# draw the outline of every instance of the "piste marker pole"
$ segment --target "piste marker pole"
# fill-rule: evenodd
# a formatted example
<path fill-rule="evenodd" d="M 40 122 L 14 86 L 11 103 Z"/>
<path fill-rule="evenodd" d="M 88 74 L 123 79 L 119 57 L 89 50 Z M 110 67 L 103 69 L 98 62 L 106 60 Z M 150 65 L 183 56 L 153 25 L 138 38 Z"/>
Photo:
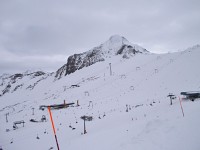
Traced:
<path fill-rule="evenodd" d="M 180 104 L 183 116 L 184 118 L 184 113 L 181 101 L 180 96 L 179 98 Z"/>
<path fill-rule="evenodd" d="M 48 105 L 48 110 L 50 117 L 50 118 L 52 125 L 53 131 L 54 133 L 57 146 L 57 149 L 59 150 L 59 146 L 57 138 L 55 129 L 53 120 L 51 110 L 51 109 Z"/>

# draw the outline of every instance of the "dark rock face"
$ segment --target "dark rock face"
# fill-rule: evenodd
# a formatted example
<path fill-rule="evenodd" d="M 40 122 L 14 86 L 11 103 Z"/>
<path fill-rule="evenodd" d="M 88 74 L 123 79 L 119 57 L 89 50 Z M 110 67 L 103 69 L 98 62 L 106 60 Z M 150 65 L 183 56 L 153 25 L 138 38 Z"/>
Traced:
<path fill-rule="evenodd" d="M 22 84 L 18 85 L 17 85 L 12 92 L 12 93 L 16 91 L 21 87 L 24 85 Z"/>
<path fill-rule="evenodd" d="M 133 46 L 129 45 L 122 45 L 122 47 L 117 51 L 117 55 L 125 54 L 126 53 L 133 54 L 133 55 L 137 53 L 142 53 L 140 51 L 136 50 Z"/>
<path fill-rule="evenodd" d="M 38 72 L 34 72 L 26 75 L 31 75 L 32 77 L 33 78 L 44 75 L 46 74 L 42 71 L 36 71 Z"/>
<path fill-rule="evenodd" d="M 127 59 L 131 57 L 132 56 L 133 56 L 138 53 L 143 53 L 141 52 L 140 51 L 135 49 L 134 47 L 130 45 L 124 45 L 126 44 L 122 45 L 122 47 L 117 51 L 117 55 L 122 55 L 122 57 Z"/>
<path fill-rule="evenodd" d="M 91 65 L 96 63 L 97 62 L 104 61 L 104 57 L 103 59 L 101 51 L 97 50 L 91 50 L 93 51 L 86 52 L 79 54 L 75 54 L 71 56 L 70 55 L 67 61 L 67 64 L 63 65 L 60 69 L 57 70 L 56 75 L 55 77 L 59 79 L 63 76 L 65 76 L 69 74 L 73 73 L 77 70 L 79 70 L 85 67 L 87 67 Z"/>
<path fill-rule="evenodd" d="M 35 80 L 33 87 L 31 84 L 29 88 L 29 89 L 33 89 L 40 81 L 47 78 L 48 76 L 49 75 L 41 71 L 35 71 L 37 72 L 25 73 L 24 74 L 18 73 L 16 74 L 3 77 L 1 77 L 2 83 L 0 85 L 2 87 L 2 91 L 0 91 L 0 96 L 2 96 L 7 93 L 12 92 L 12 93 L 20 89 L 24 86 L 23 80 L 25 79 L 23 78 L 28 78 L 29 80 L 32 79 L 36 78 L 36 82 Z"/>
<path fill-rule="evenodd" d="M 105 60 L 101 57 L 100 53 L 101 52 L 97 50 L 93 50 L 93 51 L 87 53 L 77 54 L 73 55 L 68 58 L 68 61 L 66 65 L 67 65 L 67 69 L 65 75 L 75 72 L 77 70 L 81 69 L 85 67 L 87 67 L 95 63 L 100 61 L 104 61 Z"/>
<path fill-rule="evenodd" d="M 10 75 L 11 81 L 11 83 L 15 83 L 17 79 L 21 79 L 23 76 L 23 74 L 15 74 L 11 76 Z"/>
<path fill-rule="evenodd" d="M 65 63 L 63 66 L 56 71 L 56 73 L 55 77 L 59 79 L 62 77 L 60 76 L 64 76 L 66 74 L 67 66 Z"/>
<path fill-rule="evenodd" d="M 5 95 L 4 94 L 10 91 L 11 85 L 9 83 L 4 90 L 3 90 L 1 95 Z"/>

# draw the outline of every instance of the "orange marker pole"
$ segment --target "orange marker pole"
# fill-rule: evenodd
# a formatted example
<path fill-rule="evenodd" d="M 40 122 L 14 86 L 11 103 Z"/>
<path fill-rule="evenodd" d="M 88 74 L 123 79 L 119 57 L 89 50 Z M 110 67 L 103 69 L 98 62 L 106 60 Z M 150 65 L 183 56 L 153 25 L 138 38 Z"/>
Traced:
<path fill-rule="evenodd" d="M 49 106 L 48 105 L 48 109 L 51 121 L 53 130 L 54 133 L 57 146 L 57 149 L 59 150 L 59 146 L 57 138 L 55 129 L 53 120 L 51 110 Z"/>
<path fill-rule="evenodd" d="M 184 114 L 182 105 L 180 97 L 179 98 L 180 104 L 183 116 L 184 118 Z"/>

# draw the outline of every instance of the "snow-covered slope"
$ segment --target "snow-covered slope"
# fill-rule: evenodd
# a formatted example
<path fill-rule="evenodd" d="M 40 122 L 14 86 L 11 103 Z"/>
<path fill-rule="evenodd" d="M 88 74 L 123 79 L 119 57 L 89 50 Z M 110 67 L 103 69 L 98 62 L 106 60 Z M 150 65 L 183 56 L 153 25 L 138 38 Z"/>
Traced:
<path fill-rule="evenodd" d="M 31 90 L 41 81 L 47 78 L 51 74 L 43 72 L 44 71 L 27 71 L 23 73 L 18 73 L 13 75 L 5 74 L 0 77 L 0 97 L 8 93 L 12 93 L 20 89 L 24 89 Z"/>
<path fill-rule="evenodd" d="M 124 59 L 120 54 L 109 58 L 63 77 L 56 81 L 54 75 L 49 76 L 31 90 L 22 89 L 15 92 L 6 94 L 0 97 L 0 145 L 5 150 L 10 150 L 14 149 L 19 150 L 28 149 L 32 150 L 57 149 L 48 112 L 47 110 L 39 110 L 40 105 L 62 104 L 64 100 L 68 103 L 75 102 L 74 107 L 70 107 L 58 110 L 52 110 L 52 112 L 60 149 L 93 150 L 130 150 L 134 149 L 141 150 L 168 150 L 177 149 L 186 150 L 190 149 L 195 150 L 199 150 L 200 146 L 199 142 L 200 136 L 200 120 L 198 119 L 200 115 L 200 100 L 196 99 L 194 102 L 187 100 L 182 100 L 182 104 L 184 112 L 183 118 L 179 100 L 180 92 L 185 91 L 200 91 L 200 72 L 199 68 L 200 60 L 200 46 L 196 46 L 181 52 L 164 54 L 153 54 L 149 53 L 136 55 L 129 59 Z M 86 126 L 87 134 L 83 134 L 83 121 L 80 117 L 84 115 L 92 116 L 94 120 L 86 122 Z M 25 126 L 19 125 L 17 130 L 13 130 L 13 122 L 22 120 L 25 120 Z M 175 94 L 177 98 L 173 100 L 173 105 L 170 105 L 170 99 L 166 96 L 170 93 Z M 46 122 L 30 122 L 29 119 L 40 121 L 44 114 L 47 118 Z M 10 113 L 7 117 L 8 121 L 7 123 L 5 113 Z M 80 106 L 75 106 L 78 99 Z M 110 73 L 110 63 L 112 68 Z"/>

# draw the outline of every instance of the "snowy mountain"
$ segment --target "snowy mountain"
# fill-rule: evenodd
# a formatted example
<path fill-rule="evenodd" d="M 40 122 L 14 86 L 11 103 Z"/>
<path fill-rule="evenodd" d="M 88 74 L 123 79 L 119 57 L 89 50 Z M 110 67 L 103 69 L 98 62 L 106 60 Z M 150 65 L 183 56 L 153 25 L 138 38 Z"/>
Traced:
<path fill-rule="evenodd" d="M 115 36 L 100 46 L 101 56 L 104 60 L 83 67 L 77 71 L 69 73 L 65 76 L 66 70 L 58 76 L 59 80 L 55 80 L 56 73 L 50 74 L 42 72 L 33 72 L 1 76 L 1 92 L 10 84 L 9 92 L 3 94 L 0 98 L 0 146 L 4 150 L 22 150 L 26 149 L 33 150 L 57 149 L 55 138 L 52 128 L 49 114 L 47 109 L 41 110 L 41 106 L 60 104 L 69 103 L 75 103 L 69 107 L 61 109 L 52 109 L 52 115 L 60 149 L 89 150 L 130 150 L 134 149 L 141 150 L 168 150 L 177 149 L 186 150 L 190 149 L 195 150 L 200 150 L 199 138 L 200 140 L 199 119 L 200 113 L 199 109 L 200 105 L 200 101 L 198 98 L 193 102 L 182 97 L 180 93 L 186 91 L 200 91 L 200 72 L 199 68 L 200 60 L 200 46 L 195 46 L 180 52 L 164 54 L 153 54 L 146 51 L 145 49 L 132 45 L 124 38 Z M 82 118 L 86 115 L 94 118 L 90 121 L 85 121 L 87 134 L 84 134 L 84 122 Z M 169 93 L 173 93 L 176 97 L 173 101 L 173 105 L 170 105 Z M 86 58 L 89 51 L 76 57 Z M 13 92 L 16 86 L 22 84 L 24 85 Z M 29 85 L 33 85 L 39 81 L 30 91 Z M 129 59 L 123 58 L 125 53 Z M 121 51 L 122 45 L 127 45 Z M 131 45 L 133 49 L 127 48 Z M 45 117 L 47 121 L 42 121 Z M 95 48 L 90 51 L 98 50 Z M 183 114 L 181 108 L 181 104 L 183 109 Z M 112 69 L 109 68 L 111 63 Z"/>
<path fill-rule="evenodd" d="M 98 62 L 105 61 L 105 59 L 110 58 L 117 55 L 122 55 L 123 58 L 127 58 L 126 59 L 131 57 L 138 53 L 143 53 L 145 54 L 149 52 L 145 49 L 137 45 L 133 44 L 131 44 L 128 40 L 123 37 L 118 35 L 114 35 L 109 38 L 110 39 L 99 46 L 98 46 L 86 52 L 79 54 L 75 54 L 69 57 L 66 64 L 64 64 L 61 68 L 56 71 L 56 75 L 55 77 L 59 79 L 63 76 L 65 76 L 78 70 L 83 68 L 94 64 Z"/>
<path fill-rule="evenodd" d="M 5 74 L 1 76 L 0 77 L 0 96 L 2 96 L 7 93 L 12 93 L 18 90 L 23 88 L 25 89 L 32 90 L 39 82 L 44 80 L 45 79 L 49 76 L 54 75 L 56 79 L 60 79 L 62 77 L 75 72 L 76 71 L 82 69 L 82 68 L 90 66 L 98 62 L 104 61 L 109 58 L 114 57 L 118 55 L 122 56 L 122 58 L 127 59 L 137 54 L 148 54 L 149 52 L 145 49 L 135 44 L 131 44 L 128 40 L 123 37 L 118 35 L 115 35 L 110 37 L 108 41 L 105 42 L 99 46 L 87 51 L 80 54 L 75 54 L 69 57 L 66 64 L 65 64 L 54 73 L 50 74 L 42 71 L 28 70 L 26 72 L 22 73 L 18 73 L 13 75 Z"/>
<path fill-rule="evenodd" d="M 23 88 L 26 89 L 31 90 L 41 81 L 47 78 L 50 74 L 46 73 L 42 71 L 38 71 L 34 72 L 30 71 L 27 71 L 23 73 L 18 73 L 13 75 L 5 74 L 0 77 L 0 97 L 7 93 L 12 93 L 18 90 Z M 31 84 L 30 82 L 31 80 Z"/>

